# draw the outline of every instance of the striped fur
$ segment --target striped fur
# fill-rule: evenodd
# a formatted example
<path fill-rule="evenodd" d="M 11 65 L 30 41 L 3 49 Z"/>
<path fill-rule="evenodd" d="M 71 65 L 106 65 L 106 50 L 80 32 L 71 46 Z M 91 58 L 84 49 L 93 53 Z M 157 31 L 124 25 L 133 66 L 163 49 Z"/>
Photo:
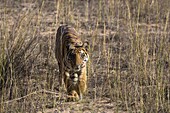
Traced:
<path fill-rule="evenodd" d="M 58 62 L 59 70 L 60 74 L 59 75 L 59 81 L 60 85 L 62 85 L 64 80 L 65 87 L 67 91 L 68 95 L 70 95 L 70 97 L 74 97 L 70 99 L 72 100 L 77 100 L 82 99 L 82 97 L 85 92 L 87 87 L 86 82 L 87 84 L 86 66 L 87 60 L 88 62 L 89 56 L 87 51 L 88 45 L 88 43 L 83 43 L 81 39 L 75 29 L 67 25 L 63 25 L 58 28 L 56 36 L 55 51 L 55 56 Z"/>

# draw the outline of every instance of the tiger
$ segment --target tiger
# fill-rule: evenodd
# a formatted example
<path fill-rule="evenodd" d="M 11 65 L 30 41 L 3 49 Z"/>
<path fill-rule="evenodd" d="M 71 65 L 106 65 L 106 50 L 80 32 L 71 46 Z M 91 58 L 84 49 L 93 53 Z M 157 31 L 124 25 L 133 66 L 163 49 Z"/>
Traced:
<path fill-rule="evenodd" d="M 76 30 L 72 27 L 68 25 L 61 25 L 57 30 L 56 36 L 55 49 L 55 58 L 57 59 L 59 68 L 59 82 L 60 86 L 64 85 L 68 95 L 68 98 L 66 99 L 74 101 L 82 100 L 84 94 L 87 88 L 87 62 L 89 59 L 89 54 L 88 52 L 89 44 L 87 41 L 83 42 Z"/>

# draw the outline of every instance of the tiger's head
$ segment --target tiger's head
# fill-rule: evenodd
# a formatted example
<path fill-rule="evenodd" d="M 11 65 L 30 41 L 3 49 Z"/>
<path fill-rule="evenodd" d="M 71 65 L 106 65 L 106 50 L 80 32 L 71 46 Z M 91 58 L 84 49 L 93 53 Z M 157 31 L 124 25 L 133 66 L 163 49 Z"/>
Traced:
<path fill-rule="evenodd" d="M 68 69 L 71 71 L 77 72 L 81 71 L 82 68 L 86 66 L 86 62 L 87 62 L 89 58 L 88 49 L 88 44 L 87 42 L 85 43 L 80 46 L 81 45 L 76 46 L 71 44 L 72 45 L 69 45 L 67 53 L 65 57 L 65 65 L 67 68 Z"/>

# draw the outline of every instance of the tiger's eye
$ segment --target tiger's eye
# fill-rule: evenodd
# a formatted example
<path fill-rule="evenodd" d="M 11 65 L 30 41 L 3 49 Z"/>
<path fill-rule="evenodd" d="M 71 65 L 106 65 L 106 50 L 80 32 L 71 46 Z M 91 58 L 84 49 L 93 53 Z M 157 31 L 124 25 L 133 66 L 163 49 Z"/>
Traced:
<path fill-rule="evenodd" d="M 85 54 L 84 53 L 80 53 L 81 58 L 84 58 L 85 56 Z"/>

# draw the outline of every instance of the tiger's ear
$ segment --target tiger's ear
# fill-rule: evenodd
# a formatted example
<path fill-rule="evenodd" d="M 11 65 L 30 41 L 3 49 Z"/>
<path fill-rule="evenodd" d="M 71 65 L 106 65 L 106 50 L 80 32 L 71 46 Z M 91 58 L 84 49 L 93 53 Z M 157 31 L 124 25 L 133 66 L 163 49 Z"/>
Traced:
<path fill-rule="evenodd" d="M 75 49 L 75 46 L 71 44 L 69 44 L 66 46 L 67 50 L 71 50 Z"/>
<path fill-rule="evenodd" d="M 75 49 L 75 46 L 72 44 L 69 45 L 69 50 L 71 50 Z"/>
<path fill-rule="evenodd" d="M 83 45 L 83 43 L 81 42 L 76 42 L 75 45 L 75 47 L 82 47 Z"/>
<path fill-rule="evenodd" d="M 87 41 L 86 40 L 83 44 L 83 46 L 86 50 L 88 53 L 89 49 L 89 42 Z"/>

